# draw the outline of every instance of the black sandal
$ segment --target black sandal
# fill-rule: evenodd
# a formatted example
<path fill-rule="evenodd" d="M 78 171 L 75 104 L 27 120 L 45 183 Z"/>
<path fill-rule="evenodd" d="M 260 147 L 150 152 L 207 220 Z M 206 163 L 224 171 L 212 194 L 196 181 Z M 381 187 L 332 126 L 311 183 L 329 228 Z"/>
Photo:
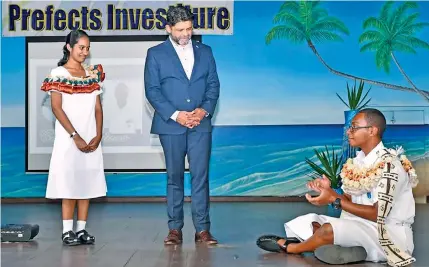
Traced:
<path fill-rule="evenodd" d="M 78 237 L 79 242 L 82 244 L 86 244 L 86 245 L 90 244 L 94 244 L 95 242 L 95 237 L 91 235 L 85 230 L 80 230 L 82 231 L 78 231 L 76 234 Z"/>
<path fill-rule="evenodd" d="M 287 253 L 287 247 L 289 244 L 296 243 L 300 243 L 302 242 L 298 239 L 294 237 L 290 238 L 285 237 L 281 237 L 273 235 L 266 235 L 259 237 L 256 242 L 256 245 L 260 248 L 267 251 L 272 252 L 276 252 L 278 253 L 283 252 Z M 281 239 L 285 239 L 285 241 L 283 245 L 276 243 Z"/>
<path fill-rule="evenodd" d="M 62 234 L 62 241 L 64 245 L 71 246 L 79 245 L 80 243 L 76 235 L 73 231 L 69 231 L 67 232 Z"/>

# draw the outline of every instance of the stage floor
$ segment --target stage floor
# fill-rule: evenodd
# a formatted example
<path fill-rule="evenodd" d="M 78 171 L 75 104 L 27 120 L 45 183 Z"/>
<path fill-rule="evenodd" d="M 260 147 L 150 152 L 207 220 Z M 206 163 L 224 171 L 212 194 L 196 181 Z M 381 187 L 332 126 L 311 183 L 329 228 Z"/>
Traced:
<path fill-rule="evenodd" d="M 264 252 L 255 245 L 255 241 L 259 235 L 270 233 L 284 235 L 284 222 L 304 213 L 326 211 L 305 203 L 211 203 L 212 234 L 221 242 L 216 247 L 196 246 L 193 240 L 194 232 L 190 215 L 190 203 L 185 204 L 184 244 L 180 246 L 164 246 L 163 242 L 168 230 L 165 203 L 94 203 L 90 208 L 90 217 L 87 224 L 88 231 L 96 236 L 96 244 L 91 246 L 64 247 L 61 242 L 61 206 L 57 204 L 2 204 L 1 223 L 24 223 L 39 224 L 40 232 L 33 242 L 25 243 L 1 243 L 1 265 L 9 267 L 48 267 L 52 266 L 59 267 L 77 266 L 82 267 L 165 267 L 204 267 L 296 266 L 324 266 L 310 254 L 299 256 Z M 427 224 L 429 220 L 429 204 L 417 204 L 416 221 L 414 225 L 415 251 L 414 255 L 418 261 L 412 266 L 428 266 L 429 258 L 429 234 Z M 387 265 L 367 263 L 353 266 L 385 266 Z"/>

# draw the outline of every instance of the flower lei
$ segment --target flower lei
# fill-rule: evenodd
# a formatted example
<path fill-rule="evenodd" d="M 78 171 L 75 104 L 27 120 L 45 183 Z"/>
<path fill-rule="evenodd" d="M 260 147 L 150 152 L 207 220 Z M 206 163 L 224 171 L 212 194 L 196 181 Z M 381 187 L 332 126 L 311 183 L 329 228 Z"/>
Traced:
<path fill-rule="evenodd" d="M 42 83 L 41 90 L 47 92 L 51 90 L 54 90 L 69 94 L 80 93 L 92 93 L 93 91 L 100 90 L 101 86 L 100 83 L 104 81 L 105 77 L 105 74 L 101 65 L 92 65 L 88 66 L 84 65 L 84 69 L 88 72 L 88 76 L 83 78 L 77 77 L 65 77 L 59 76 L 53 77 L 49 74 Z"/>
<path fill-rule="evenodd" d="M 343 166 L 340 175 L 342 179 L 343 189 L 344 192 L 351 195 L 361 195 L 372 191 L 372 189 L 376 187 L 381 178 L 385 164 L 393 162 L 395 159 L 399 159 L 407 174 L 413 188 L 418 184 L 418 181 L 416 173 L 409 159 L 404 154 L 402 147 L 395 149 L 386 149 L 390 156 L 384 158 L 384 161 L 380 158 L 372 167 L 368 168 L 358 166 L 353 163 L 353 159 L 349 158 Z"/>

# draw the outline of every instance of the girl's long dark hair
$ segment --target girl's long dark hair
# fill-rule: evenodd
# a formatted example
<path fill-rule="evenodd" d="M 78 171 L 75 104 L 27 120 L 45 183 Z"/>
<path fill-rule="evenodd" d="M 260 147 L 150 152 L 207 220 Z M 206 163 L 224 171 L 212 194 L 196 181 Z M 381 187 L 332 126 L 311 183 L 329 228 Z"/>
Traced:
<path fill-rule="evenodd" d="M 69 44 L 73 49 L 73 47 L 79 40 L 82 36 L 85 36 L 89 38 L 88 34 L 85 31 L 81 30 L 74 30 L 76 31 L 71 31 L 66 37 L 65 43 L 66 43 L 63 48 L 63 56 L 58 63 L 58 66 L 62 66 L 67 63 L 69 58 L 70 54 L 69 50 L 67 48 L 67 44 Z"/>

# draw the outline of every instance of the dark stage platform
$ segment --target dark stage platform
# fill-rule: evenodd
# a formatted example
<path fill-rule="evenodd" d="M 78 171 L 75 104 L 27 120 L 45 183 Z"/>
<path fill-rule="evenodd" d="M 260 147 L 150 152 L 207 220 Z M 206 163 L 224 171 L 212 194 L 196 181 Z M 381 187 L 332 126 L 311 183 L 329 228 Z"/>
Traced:
<path fill-rule="evenodd" d="M 1 204 L 1 223 L 28 223 L 40 225 L 40 232 L 33 242 L 25 243 L 3 243 L 1 247 L 1 265 L 7 267 L 66 267 L 70 266 L 89 267 L 162 267 L 166 266 L 185 267 L 219 267 L 282 266 L 324 266 L 311 255 L 313 254 L 298 256 L 263 252 L 255 244 L 256 237 L 268 233 L 284 235 L 283 223 L 301 214 L 312 212 L 325 212 L 325 210 L 303 203 L 211 203 L 212 233 L 220 242 L 219 246 L 209 247 L 194 244 L 194 231 L 190 214 L 190 203 L 185 203 L 184 245 L 167 247 L 162 244 L 168 230 L 165 203 L 92 203 L 87 226 L 88 231 L 96 236 L 96 244 L 91 246 L 64 247 L 61 242 L 61 233 L 62 225 L 60 204 Z M 412 266 L 429 266 L 429 236 L 428 232 L 429 204 L 418 204 L 414 232 L 416 249 L 414 255 L 418 261 Z M 367 263 L 352 266 L 385 266 L 387 265 Z"/>

